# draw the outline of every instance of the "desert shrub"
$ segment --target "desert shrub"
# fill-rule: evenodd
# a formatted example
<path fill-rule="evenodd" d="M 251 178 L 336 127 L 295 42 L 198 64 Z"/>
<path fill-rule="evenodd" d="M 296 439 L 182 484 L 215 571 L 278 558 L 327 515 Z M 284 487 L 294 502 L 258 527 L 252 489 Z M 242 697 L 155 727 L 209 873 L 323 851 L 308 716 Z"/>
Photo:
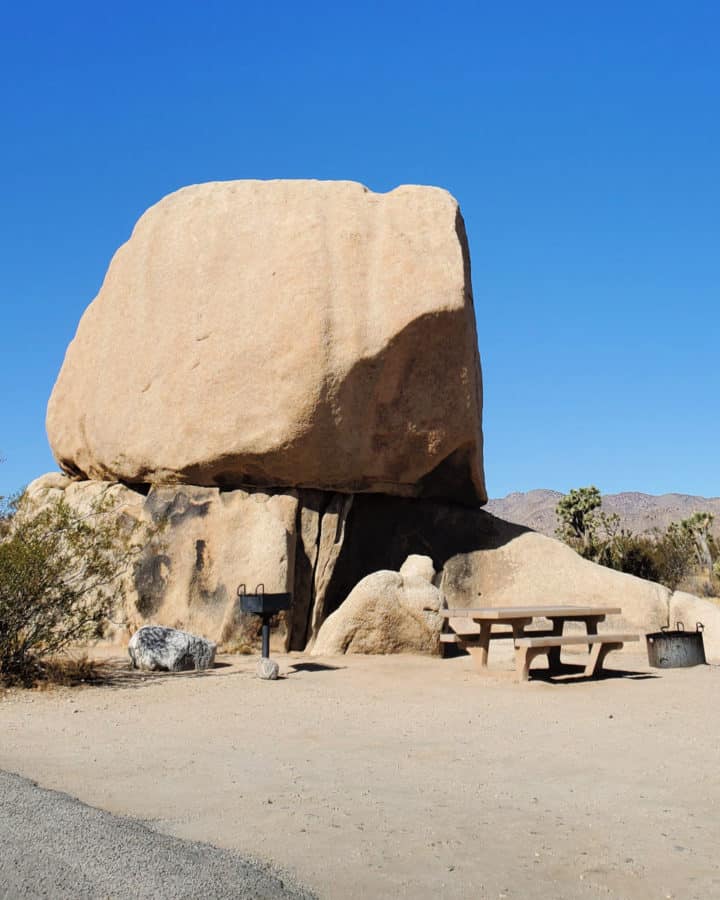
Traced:
<path fill-rule="evenodd" d="M 656 557 L 658 562 L 659 576 L 657 580 L 672 590 L 676 590 L 692 573 L 695 566 L 695 560 L 694 543 L 688 531 L 682 527 L 681 523 L 671 523 L 665 531 L 656 534 Z"/>
<path fill-rule="evenodd" d="M 72 687 L 80 685 L 108 683 L 112 678 L 112 673 L 109 669 L 108 664 L 89 657 L 85 652 L 78 655 L 63 653 L 56 656 L 48 657 L 37 661 L 32 674 L 36 676 L 35 685 L 41 689 L 59 686 Z"/>
<path fill-rule="evenodd" d="M 655 581 L 661 580 L 658 556 L 655 543 L 650 539 L 635 535 L 627 530 L 623 529 L 601 550 L 596 561 L 613 569 L 648 580 Z"/>
<path fill-rule="evenodd" d="M 720 548 L 710 531 L 714 517 L 708 513 L 697 513 L 685 520 L 670 524 L 665 531 L 657 531 L 651 535 L 636 535 L 621 526 L 618 514 L 609 515 L 598 511 L 603 501 L 600 492 L 595 486 L 572 490 L 560 500 L 556 508 L 558 523 L 556 534 L 585 558 L 605 566 L 652 581 L 656 581 L 674 590 L 696 573 L 700 573 L 702 584 L 695 590 L 711 595 L 718 591 L 720 576 Z"/>
<path fill-rule="evenodd" d="M 23 496 L 4 509 L 0 537 L 0 679 L 23 681 L 32 680 L 45 661 L 55 657 L 74 643 L 101 636 L 110 613 L 124 601 L 123 577 L 148 538 L 147 528 L 123 513 L 109 492 L 81 512 L 69 506 L 64 499 L 50 499 L 39 506 Z"/>
<path fill-rule="evenodd" d="M 0 539 L 6 536 L 10 528 L 12 520 L 14 506 L 13 502 L 6 503 L 5 498 L 0 496 Z"/>
<path fill-rule="evenodd" d="M 599 510 L 602 502 L 601 492 L 594 485 L 572 490 L 560 500 L 556 508 L 558 522 L 557 535 L 576 550 L 583 557 L 604 566 L 649 579 L 657 579 L 656 560 L 651 543 L 620 527 L 620 517 L 616 514 L 609 515 Z"/>

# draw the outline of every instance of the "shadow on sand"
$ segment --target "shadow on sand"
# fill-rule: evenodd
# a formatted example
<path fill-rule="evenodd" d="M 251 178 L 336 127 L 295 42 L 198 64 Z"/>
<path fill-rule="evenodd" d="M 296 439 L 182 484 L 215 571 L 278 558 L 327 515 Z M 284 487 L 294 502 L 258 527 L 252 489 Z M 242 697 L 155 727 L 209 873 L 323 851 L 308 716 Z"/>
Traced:
<path fill-rule="evenodd" d="M 657 674 L 644 671 L 640 671 L 620 669 L 603 669 L 599 675 L 593 676 L 584 676 L 584 665 L 563 663 L 559 670 L 535 669 L 530 669 L 530 680 L 542 681 L 549 684 L 558 685 L 570 685 L 617 679 L 624 679 L 636 681 L 653 680 L 659 678 Z"/>
<path fill-rule="evenodd" d="M 293 664 L 289 667 L 291 671 L 286 672 L 287 676 L 291 676 L 303 672 L 312 672 L 335 671 L 341 670 L 347 668 L 346 666 L 335 666 L 318 663 L 309 662 L 307 663 L 297 663 Z"/>
<path fill-rule="evenodd" d="M 71 686 L 84 686 L 115 689 L 138 688 L 148 684 L 171 679 L 194 679 L 206 677 L 225 677 L 231 675 L 245 674 L 228 662 L 215 662 L 210 669 L 200 671 L 190 670 L 178 672 L 157 671 L 153 672 L 134 669 L 129 661 L 121 658 L 113 658 L 95 662 L 93 675 Z"/>
<path fill-rule="evenodd" d="M 254 676 L 254 664 L 252 670 L 244 667 L 238 668 L 237 663 L 216 661 L 210 669 L 198 671 L 192 670 L 177 672 L 158 671 L 153 672 L 134 669 L 129 661 L 119 657 L 95 662 L 92 675 L 76 681 L 67 686 L 80 687 L 84 686 L 115 689 L 138 688 L 170 679 L 189 679 L 226 677 L 231 676 Z M 345 666 L 336 666 L 312 662 L 298 662 L 290 665 L 287 671 L 281 674 L 278 680 L 283 680 L 304 672 L 314 673 L 336 671 L 346 668 Z M 257 657 L 247 656 L 247 664 L 257 663 Z"/>

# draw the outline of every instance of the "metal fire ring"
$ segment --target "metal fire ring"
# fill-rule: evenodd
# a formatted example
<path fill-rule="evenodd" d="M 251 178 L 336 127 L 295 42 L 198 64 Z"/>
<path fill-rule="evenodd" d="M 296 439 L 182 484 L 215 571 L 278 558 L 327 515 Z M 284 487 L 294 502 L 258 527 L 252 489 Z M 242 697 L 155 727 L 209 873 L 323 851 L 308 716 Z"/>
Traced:
<path fill-rule="evenodd" d="M 663 627 L 660 632 L 651 633 L 646 635 L 649 664 L 654 667 L 661 668 L 688 667 L 697 665 L 706 664 L 703 635 L 704 626 L 701 622 L 696 623 L 696 631 L 686 631 L 682 622 L 677 622 L 675 631 L 670 631 L 669 626 Z"/>

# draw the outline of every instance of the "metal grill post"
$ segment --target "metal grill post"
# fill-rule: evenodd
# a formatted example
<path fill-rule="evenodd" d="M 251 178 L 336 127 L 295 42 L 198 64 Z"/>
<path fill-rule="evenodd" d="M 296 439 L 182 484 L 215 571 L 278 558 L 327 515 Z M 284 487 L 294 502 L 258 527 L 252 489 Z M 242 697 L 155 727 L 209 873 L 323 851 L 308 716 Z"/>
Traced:
<path fill-rule="evenodd" d="M 279 612 L 289 609 L 291 605 L 292 595 L 288 593 L 281 593 L 265 594 L 264 584 L 258 584 L 253 594 L 247 593 L 246 584 L 240 584 L 236 592 L 239 599 L 242 612 L 260 616 L 262 623 L 262 659 L 269 659 L 270 624 L 273 616 Z"/>
<path fill-rule="evenodd" d="M 262 618 L 262 658 L 269 658 L 270 621 L 272 615 L 264 614 Z"/>

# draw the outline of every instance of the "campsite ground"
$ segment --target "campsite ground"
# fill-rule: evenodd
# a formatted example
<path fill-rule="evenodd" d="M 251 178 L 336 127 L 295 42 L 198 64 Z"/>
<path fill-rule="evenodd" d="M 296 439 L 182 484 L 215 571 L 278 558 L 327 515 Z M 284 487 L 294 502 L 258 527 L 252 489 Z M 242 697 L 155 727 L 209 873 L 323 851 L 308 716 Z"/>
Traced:
<path fill-rule="evenodd" d="M 654 671 L 638 651 L 610 656 L 608 664 L 636 675 L 552 684 L 539 680 L 521 686 L 505 680 L 478 680 L 467 657 L 444 660 L 414 656 L 312 659 L 298 655 L 278 657 L 285 677 L 274 683 L 257 681 L 251 657 L 220 657 L 221 666 L 206 674 L 140 676 L 118 661 L 111 685 L 39 692 L 10 691 L 0 701 L 0 769 L 20 774 L 99 808 L 144 820 L 161 833 L 215 844 L 279 864 L 324 898 L 382 897 L 503 898 L 696 898 L 720 895 L 718 739 L 720 735 L 720 667 Z"/>

